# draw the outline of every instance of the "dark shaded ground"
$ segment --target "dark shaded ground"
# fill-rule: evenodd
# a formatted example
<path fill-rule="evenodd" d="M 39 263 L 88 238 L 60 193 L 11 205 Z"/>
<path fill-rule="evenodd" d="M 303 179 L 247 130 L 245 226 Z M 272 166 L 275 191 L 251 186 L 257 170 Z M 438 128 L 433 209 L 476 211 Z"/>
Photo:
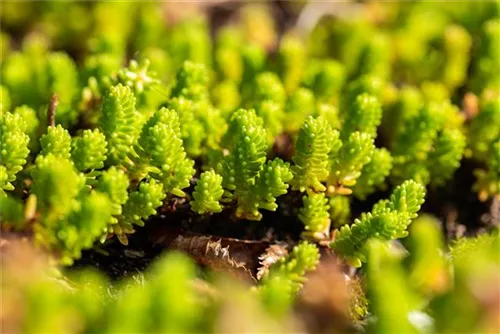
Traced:
<path fill-rule="evenodd" d="M 237 220 L 232 217 L 233 211 L 230 207 L 219 214 L 211 215 L 197 215 L 190 210 L 189 204 L 182 199 L 172 199 L 162 207 L 159 214 L 149 220 L 143 228 L 138 227 L 136 233 L 129 236 L 129 246 L 122 245 L 116 238 L 85 252 L 80 260 L 76 261 L 72 268 L 79 268 L 87 266 L 93 266 L 108 274 L 114 280 L 141 272 L 180 235 L 186 238 L 194 236 L 208 236 L 215 240 L 222 239 L 223 243 L 229 241 L 231 250 L 238 248 L 243 244 L 265 243 L 267 246 L 261 249 L 260 245 L 251 245 L 238 252 L 252 252 L 255 262 L 268 245 L 283 242 L 291 245 L 297 242 L 303 229 L 301 222 L 296 217 L 296 211 L 300 206 L 301 194 L 294 192 L 290 192 L 279 200 L 280 209 L 276 212 L 266 212 L 263 219 L 259 221 Z M 202 265 L 203 259 L 197 259 Z M 175 209 L 171 208 L 176 201 Z"/>

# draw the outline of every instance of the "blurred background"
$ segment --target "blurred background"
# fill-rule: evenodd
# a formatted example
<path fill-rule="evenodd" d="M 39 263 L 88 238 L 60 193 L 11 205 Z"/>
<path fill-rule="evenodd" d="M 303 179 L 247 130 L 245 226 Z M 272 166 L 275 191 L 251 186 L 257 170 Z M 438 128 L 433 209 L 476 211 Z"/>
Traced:
<path fill-rule="evenodd" d="M 95 58 L 88 59 L 88 55 L 108 54 L 106 65 L 100 64 L 100 71 L 109 72 L 133 59 L 149 58 L 162 79 L 169 79 L 185 59 L 212 65 L 224 75 L 236 77 L 240 70 L 233 60 L 230 49 L 242 44 L 259 46 L 267 50 L 272 65 L 278 50 L 289 38 L 303 40 L 308 56 L 318 58 L 333 58 L 343 63 L 350 78 L 371 72 L 393 79 L 395 83 L 420 84 L 424 82 L 442 81 L 446 87 L 430 85 L 429 90 L 435 89 L 448 91 L 452 97 L 457 88 L 462 96 L 467 89 L 479 95 L 487 85 L 484 73 L 493 71 L 498 64 L 479 64 L 479 58 L 483 50 L 494 46 L 493 38 L 495 27 L 484 30 L 483 24 L 490 19 L 498 17 L 499 9 L 498 2 L 433 2 L 337 1 L 269 1 L 139 2 L 3 1 L 1 16 L 1 59 L 5 60 L 16 51 L 30 49 L 41 54 L 46 50 L 65 50 L 78 64 L 96 72 Z M 456 70 L 460 66 L 467 69 L 467 74 Z M 4 81 L 9 81 L 9 75 L 3 70 Z M 220 45 L 225 46 L 223 51 L 217 51 Z M 21 62 L 19 56 L 11 62 Z M 469 74 L 472 79 L 465 85 Z M 465 60 L 469 66 L 461 65 Z M 377 62 L 381 65 L 370 66 Z"/>
<path fill-rule="evenodd" d="M 285 37 L 301 38 L 307 47 L 306 52 L 310 57 L 323 58 L 331 57 L 341 62 L 346 68 L 348 78 L 374 71 L 378 75 L 392 78 L 395 83 L 419 84 L 429 81 L 442 81 L 452 97 L 457 88 L 462 96 L 467 89 L 479 94 L 485 87 L 485 73 L 496 69 L 497 61 L 479 63 L 480 55 L 488 48 L 498 53 L 494 32 L 498 28 L 493 24 L 485 30 L 484 23 L 499 16 L 499 4 L 494 1 L 466 1 L 458 3 L 445 1 L 261 1 L 257 3 L 241 1 L 188 1 L 148 2 L 80 1 L 44 1 L 31 2 L 2 1 L 0 41 L 1 45 L 1 62 L 17 49 L 30 48 L 39 52 L 46 49 L 67 51 L 81 65 L 92 67 L 87 55 L 108 54 L 106 66 L 101 64 L 101 70 L 110 72 L 113 67 L 127 64 L 130 59 L 149 58 L 162 79 L 171 77 L 182 61 L 187 59 L 220 67 L 228 67 L 225 72 L 239 72 L 231 60 L 231 54 L 226 49 L 221 57 L 215 54 L 218 45 L 233 46 L 243 43 L 263 47 L 271 55 L 271 62 Z M 370 64 L 380 63 L 375 70 Z M 471 80 L 465 85 L 469 74 Z M 4 69 L 3 76 L 9 76 Z"/>

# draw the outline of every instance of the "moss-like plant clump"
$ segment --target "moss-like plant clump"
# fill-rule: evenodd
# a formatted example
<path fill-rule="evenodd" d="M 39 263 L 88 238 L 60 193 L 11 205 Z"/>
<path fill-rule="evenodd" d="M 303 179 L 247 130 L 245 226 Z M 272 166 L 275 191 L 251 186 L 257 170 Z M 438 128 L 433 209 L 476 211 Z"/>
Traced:
<path fill-rule="evenodd" d="M 191 333 L 195 332 L 420 333 L 499 333 L 499 246 L 500 159 L 500 6 L 494 2 L 447 3 L 362 1 L 358 3 L 278 2 L 261 3 L 81 2 L 6 2 L 2 3 L 0 45 L 0 205 L 2 268 L 2 327 L 8 333 Z"/>

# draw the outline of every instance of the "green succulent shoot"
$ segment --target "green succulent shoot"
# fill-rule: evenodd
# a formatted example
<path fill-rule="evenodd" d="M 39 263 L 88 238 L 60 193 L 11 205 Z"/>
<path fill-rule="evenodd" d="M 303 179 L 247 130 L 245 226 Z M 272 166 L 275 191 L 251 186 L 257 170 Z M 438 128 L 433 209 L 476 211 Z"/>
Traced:
<path fill-rule="evenodd" d="M 387 240 L 391 240 L 408 236 L 407 227 L 416 216 L 424 200 L 425 192 L 424 186 L 412 180 L 408 180 L 394 189 L 389 200 L 382 200 L 375 204 L 371 212 L 362 214 L 360 218 L 356 219 L 353 225 L 345 225 L 335 231 L 335 240 L 331 245 L 333 250 L 344 257 L 348 263 L 356 267 L 360 267 L 362 262 L 366 262 L 365 246 L 368 240 L 372 238 Z"/>
<path fill-rule="evenodd" d="M 396 252 L 385 242 L 376 239 L 370 241 L 367 245 L 367 258 L 368 256 L 367 270 L 368 297 L 375 302 L 371 307 L 378 320 L 370 325 L 370 329 L 382 333 L 417 333 L 421 332 L 410 322 L 409 314 L 416 305 L 415 294 L 411 289 L 408 278 L 405 274 L 400 258 Z M 396 304 L 401 306 L 399 307 L 388 306 Z M 390 303 L 385 302 L 389 299 Z"/>
<path fill-rule="evenodd" d="M 35 167 L 32 171 L 33 186 L 31 192 L 37 196 L 37 207 L 41 210 L 42 214 L 49 214 L 56 218 L 63 216 L 75 206 L 75 199 L 84 186 L 85 182 L 84 176 L 76 171 L 73 164 L 69 159 L 51 154 L 47 154 L 49 155 L 36 157 Z"/>
<path fill-rule="evenodd" d="M 276 158 L 263 165 L 256 178 L 254 184 L 250 187 L 248 192 L 242 193 L 238 199 L 238 207 L 235 216 L 252 220 L 261 220 L 262 214 L 257 210 L 262 209 L 273 211 L 277 210 L 276 198 L 287 193 L 288 186 L 287 182 L 294 178 L 287 163 L 278 158 Z"/>
<path fill-rule="evenodd" d="M 215 61 L 214 65 L 222 81 L 239 83 L 241 79 L 243 70 L 243 61 L 240 52 L 242 45 L 242 34 L 238 30 L 231 27 L 224 27 L 219 29 L 215 40 Z"/>
<path fill-rule="evenodd" d="M 144 226 L 144 220 L 157 213 L 156 209 L 162 205 L 162 201 L 166 196 L 162 183 L 157 182 L 153 179 L 141 182 L 137 190 L 130 193 L 128 199 L 123 206 L 122 214 L 118 219 L 118 223 L 112 226 L 112 231 L 117 237 L 122 244 L 127 245 L 128 241 L 127 234 L 130 234 L 134 232 L 134 225 L 140 226 Z"/>
<path fill-rule="evenodd" d="M 209 80 L 208 70 L 203 64 L 199 64 L 189 61 L 185 61 L 176 76 L 175 84 L 171 91 L 171 97 L 179 97 L 181 96 L 194 101 L 207 100 L 209 96 L 208 86 Z"/>
<path fill-rule="evenodd" d="M 311 89 L 314 93 L 317 99 L 324 102 L 335 102 L 338 98 L 339 93 L 343 87 L 346 78 L 345 67 L 340 63 L 332 59 L 324 60 L 319 60 L 313 59 L 309 64 L 304 75 L 303 84 L 305 87 Z"/>
<path fill-rule="evenodd" d="M 210 170 L 201 174 L 199 179 L 196 184 L 195 188 L 192 195 L 193 199 L 190 203 L 192 210 L 200 214 L 208 213 L 216 213 L 222 211 L 222 207 L 220 201 L 224 192 L 222 185 L 222 177 L 212 170 Z"/>
<path fill-rule="evenodd" d="M 25 228 L 26 224 L 24 203 L 21 200 L 14 197 L 6 194 L 5 192 L 0 192 L 0 200 L 2 204 L 2 209 L 0 212 L 0 218 L 2 222 L 2 226 L 5 226 L 12 229 L 21 231 Z M 0 166 L 0 169 L 4 168 Z"/>
<path fill-rule="evenodd" d="M 307 59 L 307 50 L 303 47 L 301 39 L 297 36 L 291 35 L 287 35 L 282 38 L 280 43 L 278 57 L 278 66 L 280 77 L 282 77 L 286 92 L 291 93 L 297 89 L 301 82 L 304 74 L 304 70 Z"/>
<path fill-rule="evenodd" d="M 220 110 L 212 106 L 209 94 L 209 83 L 208 70 L 206 66 L 186 61 L 177 73 L 176 81 L 171 93 L 171 98 L 167 101 L 166 105 L 169 109 L 173 109 L 178 112 L 181 123 L 182 138 L 184 142 L 187 153 L 192 157 L 197 157 L 208 150 L 217 148 L 221 137 L 224 132 L 226 124 Z"/>
<path fill-rule="evenodd" d="M 89 192 L 84 190 L 85 179 L 83 175 L 78 173 L 71 161 L 63 157 L 54 155 L 49 153 L 45 156 L 39 156 L 36 160 L 35 166 L 31 173 L 33 182 L 32 193 L 37 198 L 36 207 L 41 216 L 34 222 L 34 237 L 36 243 L 53 251 L 59 256 L 63 264 L 71 264 L 74 259 L 80 257 L 81 251 L 92 247 L 94 242 L 102 235 L 103 231 L 111 217 L 111 204 L 107 196 L 93 191 Z"/>
<path fill-rule="evenodd" d="M 1 142 L 0 143 L 0 192 L 14 189 L 12 182 L 16 180 L 16 174 L 21 171 L 26 162 L 27 157 L 29 153 L 28 145 L 29 143 L 29 137 L 25 132 L 27 127 L 26 123 L 19 114 L 14 114 L 7 112 L 2 112 L 0 115 Z"/>
<path fill-rule="evenodd" d="M 375 138 L 377 134 L 377 128 L 380 124 L 382 119 L 382 108 L 381 104 L 377 98 L 368 94 L 364 93 L 357 96 L 354 102 L 345 115 L 342 127 L 341 138 L 347 138 L 352 133 L 356 131 L 363 132 L 368 134 Z"/>
<path fill-rule="evenodd" d="M 319 251 L 316 245 L 303 241 L 293 248 L 289 255 L 281 257 L 278 261 L 271 265 L 267 273 L 262 279 L 262 283 L 259 288 L 264 288 L 275 280 L 278 280 L 281 284 L 285 285 L 290 296 L 293 298 L 301 288 L 305 280 L 304 274 L 315 269 L 319 261 Z"/>
<path fill-rule="evenodd" d="M 296 144 L 296 153 L 292 159 L 294 163 L 291 169 L 294 176 L 291 185 L 293 190 L 299 190 L 303 192 L 307 189 L 311 189 L 315 191 L 325 191 L 326 187 L 321 183 L 327 179 L 329 174 L 328 163 L 328 157 L 334 141 L 338 140 L 339 134 L 336 130 L 332 130 L 327 121 L 321 117 L 316 118 L 309 116 L 300 129 Z"/>
<path fill-rule="evenodd" d="M 330 174 L 328 178 L 328 191 L 331 193 L 349 193 L 353 192 L 347 187 L 351 187 L 356 184 L 356 180 L 360 177 L 364 166 L 370 162 L 375 147 L 373 138 L 370 134 L 355 131 L 351 134 L 338 150 L 330 152 Z"/>
<path fill-rule="evenodd" d="M 97 129 L 92 130 L 84 130 L 81 135 L 72 139 L 71 144 L 71 156 L 76 168 L 80 171 L 84 172 L 90 170 L 100 169 L 104 167 L 104 161 L 106 160 L 107 144 L 104 134 Z"/>
<path fill-rule="evenodd" d="M 443 81 L 449 88 L 453 89 L 463 84 L 467 76 L 467 70 L 470 60 L 470 51 L 472 44 L 472 37 L 466 29 L 458 25 L 450 25 L 444 32 L 444 42 L 446 57 L 446 64 L 443 69 Z"/>
<path fill-rule="evenodd" d="M 40 121 L 35 110 L 26 105 L 23 105 L 15 108 L 13 113 L 20 115 L 23 120 L 25 121 L 26 125 L 26 129 L 25 133 L 29 136 L 30 140 L 28 146 L 31 152 L 38 152 L 39 148 L 39 131 Z"/>
<path fill-rule="evenodd" d="M 243 73 L 242 77 L 241 86 L 242 95 L 246 98 L 251 95 L 252 90 L 253 91 L 254 87 L 252 87 L 255 78 L 259 73 L 263 71 L 266 65 L 266 60 L 267 56 L 265 50 L 261 47 L 255 43 L 251 43 L 242 47 L 241 54 L 243 65 Z"/>
<path fill-rule="evenodd" d="M 283 127 L 283 122 L 285 115 L 283 111 L 283 107 L 278 103 L 274 101 L 270 100 L 265 100 L 260 102 L 255 106 L 256 114 L 263 119 L 267 134 L 268 143 L 273 144 L 277 136 L 282 133 Z"/>
<path fill-rule="evenodd" d="M 0 112 L 6 112 L 10 110 L 11 106 L 11 100 L 10 96 L 9 91 L 6 86 L 0 85 Z"/>
<path fill-rule="evenodd" d="M 202 152 L 202 145 L 207 138 L 207 134 L 202 123 L 197 114 L 197 112 L 200 108 L 200 104 L 205 104 L 205 102 L 197 103 L 183 97 L 173 97 L 167 103 L 167 108 L 171 109 L 176 111 L 178 115 L 180 124 L 181 136 L 185 149 L 190 156 L 199 156 Z"/>
<path fill-rule="evenodd" d="M 325 193 L 320 193 L 316 194 L 311 192 L 302 198 L 303 206 L 299 209 L 299 213 L 298 217 L 305 226 L 305 230 L 302 234 L 303 237 L 318 241 L 329 239 L 331 222 L 329 212 L 329 199 L 325 197 Z"/>
<path fill-rule="evenodd" d="M 438 186 L 442 185 L 452 177 L 454 172 L 458 168 L 466 146 L 466 138 L 460 129 L 443 129 L 439 135 L 434 145 L 434 150 L 429 155 L 429 170 L 431 179 L 434 185 Z"/>
<path fill-rule="evenodd" d="M 111 217 L 111 204 L 109 199 L 106 195 L 96 192 L 92 192 L 80 199 L 80 204 L 76 209 L 71 212 L 67 218 L 67 225 L 60 226 L 59 230 L 56 234 L 64 249 L 62 261 L 64 263 L 71 264 L 74 258 L 80 258 L 82 250 L 91 248 L 96 240 L 102 235 L 102 232 Z"/>
<path fill-rule="evenodd" d="M 153 177 L 162 182 L 166 192 L 171 192 L 176 195 L 181 197 L 185 195 L 182 189 L 188 187 L 190 180 L 194 173 L 194 161 L 186 157 L 181 137 L 179 118 L 175 111 L 165 108 L 161 108 L 145 123 L 135 148 L 141 164 L 150 165 L 156 168 L 151 171 Z M 169 137 L 169 141 L 164 139 Z"/>
<path fill-rule="evenodd" d="M 239 109 L 232 115 L 227 132 L 223 138 L 221 143 L 228 143 L 229 154 L 224 159 L 222 166 L 223 185 L 225 189 L 235 192 L 236 198 L 240 194 L 247 191 L 250 186 L 254 184 L 255 179 L 262 167 L 266 159 L 267 148 L 266 137 L 266 133 L 263 127 L 263 123 L 262 119 L 257 117 L 254 110 Z"/>
<path fill-rule="evenodd" d="M 106 163 L 108 165 L 119 164 L 123 164 L 132 150 L 133 145 L 139 136 L 140 130 L 141 116 L 135 107 L 136 99 L 132 91 L 129 87 L 120 84 L 111 87 L 108 93 L 104 99 L 102 110 L 102 116 L 99 122 L 100 128 L 105 136 L 108 144 L 108 153 Z"/>
<path fill-rule="evenodd" d="M 383 102 L 382 99 L 384 90 L 387 84 L 383 79 L 376 75 L 368 74 L 361 76 L 355 80 L 352 81 L 347 85 L 345 93 L 342 100 L 342 105 L 346 111 L 353 105 L 358 96 L 364 93 L 368 94 L 375 97 L 380 101 Z"/>
<path fill-rule="evenodd" d="M 364 199 L 369 195 L 373 193 L 378 189 L 383 189 L 385 185 L 384 181 L 390 174 L 392 167 L 392 158 L 390 152 L 384 148 L 375 148 L 373 151 L 370 162 L 365 165 L 361 171 L 361 174 L 357 180 L 353 188 L 352 187 L 354 196 L 360 199 Z"/>
<path fill-rule="evenodd" d="M 392 171 L 392 178 L 395 183 L 411 178 L 425 184 L 441 185 L 450 178 L 458 167 L 465 148 L 465 138 L 460 127 L 461 121 L 455 108 L 445 101 L 440 103 L 432 102 L 421 108 L 417 114 L 408 119 L 399 129 L 394 141 L 392 150 L 394 167 Z M 449 119 L 446 125 L 444 119 Z"/>
<path fill-rule="evenodd" d="M 276 74 L 269 72 L 265 72 L 258 74 L 255 78 L 255 83 L 253 92 L 251 98 L 251 102 L 253 106 L 263 101 L 272 101 L 282 106 L 284 105 L 286 98 L 286 94 L 282 83 L 280 79 Z"/>
<path fill-rule="evenodd" d="M 95 190 L 107 195 L 110 200 L 111 211 L 111 215 L 106 227 L 102 230 L 101 242 L 104 242 L 108 236 L 113 235 L 115 232 L 114 226 L 120 222 L 122 211 L 122 207 L 127 201 L 129 197 L 128 189 L 130 184 L 127 174 L 121 169 L 120 169 L 113 166 L 101 174 L 95 187 Z M 117 230 L 121 232 L 120 224 L 118 226 Z"/>
<path fill-rule="evenodd" d="M 334 195 L 330 196 L 328 204 L 329 206 L 329 213 L 330 219 L 334 227 L 339 227 L 343 225 L 347 224 L 351 222 L 350 218 L 351 218 L 350 198 L 348 196 L 340 195 Z"/>
<path fill-rule="evenodd" d="M 261 118 L 257 117 L 254 110 L 239 109 L 232 116 L 229 122 L 228 130 L 222 140 L 229 145 L 228 154 L 224 157 L 219 166 L 222 174 L 226 200 L 236 200 L 237 204 L 236 216 L 252 220 L 260 220 L 263 215 L 257 210 L 264 209 L 273 211 L 277 209 L 276 197 L 287 193 L 288 183 L 293 177 L 288 164 L 277 158 L 265 164 L 267 151 L 266 132 L 263 127 L 263 122 Z"/>
<path fill-rule="evenodd" d="M 498 59 L 499 50 L 498 43 L 500 40 L 500 21 L 497 16 L 483 23 L 481 30 L 481 44 L 478 53 L 479 59 L 474 63 L 473 70 L 473 74 L 470 82 L 474 92 L 478 93 L 478 94 L 489 88 L 498 89 L 500 86 L 500 81 L 496 75 L 500 68 L 500 62 Z"/>
<path fill-rule="evenodd" d="M 302 87 L 297 89 L 294 93 L 290 95 L 286 102 L 285 111 L 286 120 L 284 123 L 284 128 L 287 132 L 294 133 L 298 131 L 303 124 L 307 117 L 314 114 L 316 110 L 316 102 L 314 93 L 310 90 Z"/>
<path fill-rule="evenodd" d="M 71 145 L 71 137 L 68 131 L 60 125 L 58 125 L 55 127 L 49 126 L 47 129 L 47 133 L 40 137 L 41 155 L 45 155 L 52 154 L 55 156 L 67 159 L 71 158 L 70 157 Z"/>
<path fill-rule="evenodd" d="M 375 32 L 370 37 L 362 48 L 361 48 L 357 66 L 354 76 L 373 75 L 381 78 L 385 78 L 389 77 L 391 70 L 391 65 L 390 39 L 388 35 L 381 32 Z"/>

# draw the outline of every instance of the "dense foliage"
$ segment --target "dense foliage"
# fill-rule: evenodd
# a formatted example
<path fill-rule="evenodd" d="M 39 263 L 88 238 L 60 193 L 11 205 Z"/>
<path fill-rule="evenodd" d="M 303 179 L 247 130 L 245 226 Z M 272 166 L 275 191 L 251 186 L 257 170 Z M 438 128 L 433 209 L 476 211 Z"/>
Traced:
<path fill-rule="evenodd" d="M 1 10 L 0 163 L 1 230 L 6 236 L 2 258 L 2 324 L 8 332 L 84 333 L 89 332 L 281 332 L 286 331 L 404 333 L 494 332 L 498 330 L 499 233 L 500 171 L 500 6 L 496 2 L 453 4 L 429 2 L 343 4 L 354 11 L 351 18 L 331 3 L 324 3 L 333 12 L 306 28 L 302 15 L 323 10 L 318 3 L 289 3 L 291 11 L 302 11 L 295 28 L 280 34 L 269 7 L 261 4 L 238 5 L 238 18 L 212 32 L 202 7 L 184 14 L 180 4 L 128 2 L 5 2 Z M 89 251 L 105 253 L 106 246 L 120 241 L 124 248 L 152 219 L 166 226 L 183 227 L 176 240 L 180 244 L 200 224 L 228 225 L 219 235 L 230 235 L 230 224 L 247 226 L 247 235 L 258 235 L 256 226 L 270 224 L 265 237 L 258 240 L 223 239 L 253 245 L 267 243 L 264 251 L 249 255 L 257 265 L 255 270 L 238 256 L 239 248 L 207 242 L 201 255 L 194 240 L 182 254 L 171 252 L 145 272 L 117 283 L 89 270 L 81 272 L 70 267 Z M 457 189 L 459 170 L 475 180 L 468 200 L 491 204 L 489 224 L 468 223 L 470 238 L 452 234 L 448 214 L 445 224 L 430 215 L 418 215 L 429 193 L 433 201 Z M 235 268 L 244 272 L 253 287 L 230 276 Z M 215 275 L 220 261 L 228 273 Z M 216 259 L 199 260 L 213 250 Z"/>

